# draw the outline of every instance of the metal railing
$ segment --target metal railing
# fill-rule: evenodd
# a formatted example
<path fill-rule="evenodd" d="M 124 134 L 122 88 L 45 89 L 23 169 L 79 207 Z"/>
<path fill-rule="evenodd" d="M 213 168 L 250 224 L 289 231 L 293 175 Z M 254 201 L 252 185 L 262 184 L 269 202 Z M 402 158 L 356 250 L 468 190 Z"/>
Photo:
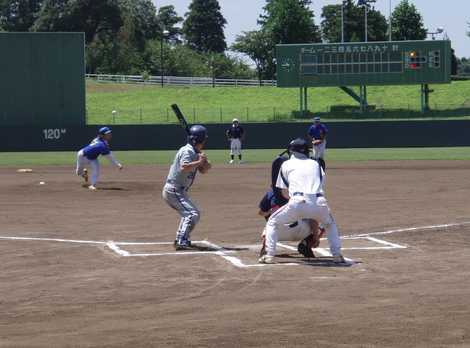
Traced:
<path fill-rule="evenodd" d="M 235 87 L 250 87 L 267 86 L 276 87 L 276 80 L 266 80 L 244 79 L 229 79 L 205 77 L 191 77 L 163 76 L 163 84 L 166 86 L 194 86 L 217 87 L 222 87 L 226 86 Z M 101 82 L 127 83 L 138 84 L 162 85 L 162 76 L 123 75 L 97 74 L 86 74 L 86 78 L 94 81 Z"/>

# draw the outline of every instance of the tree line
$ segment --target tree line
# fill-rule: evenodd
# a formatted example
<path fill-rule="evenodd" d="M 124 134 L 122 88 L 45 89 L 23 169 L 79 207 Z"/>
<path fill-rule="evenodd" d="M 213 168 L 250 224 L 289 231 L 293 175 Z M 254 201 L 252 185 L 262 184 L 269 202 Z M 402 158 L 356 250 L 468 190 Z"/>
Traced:
<path fill-rule="evenodd" d="M 218 0 L 192 0 L 187 13 L 180 17 L 173 6 L 163 6 L 157 9 L 151 0 L 0 0 L 0 31 L 76 31 L 85 32 L 87 73 L 137 74 L 159 75 L 162 71 L 167 75 L 192 76 L 212 76 L 217 77 L 275 79 L 275 44 L 331 42 L 341 42 L 341 11 L 344 17 L 344 42 L 365 41 L 364 7 L 351 0 L 344 0 L 343 4 L 323 6 L 321 17 L 321 23 L 317 24 L 311 6 L 312 0 L 267 0 L 258 21 L 259 30 L 243 32 L 237 37 L 233 45 L 228 47 L 224 33 L 227 22 L 222 14 Z M 427 38 L 421 14 L 408 0 L 402 0 L 392 13 L 392 40 L 421 40 Z M 368 4 L 368 41 L 388 41 L 388 21 L 383 15 Z M 229 51 L 245 54 L 254 62 L 255 69 Z"/>

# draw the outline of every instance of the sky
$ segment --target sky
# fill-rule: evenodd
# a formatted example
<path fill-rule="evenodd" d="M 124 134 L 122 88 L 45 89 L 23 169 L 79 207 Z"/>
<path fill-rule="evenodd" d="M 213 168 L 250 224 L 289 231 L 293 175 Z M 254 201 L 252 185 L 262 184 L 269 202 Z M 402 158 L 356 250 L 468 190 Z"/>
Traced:
<path fill-rule="evenodd" d="M 425 27 L 430 30 L 434 30 L 438 27 L 444 27 L 448 36 L 452 41 L 452 45 L 455 50 L 458 57 L 470 57 L 470 38 L 466 34 L 470 20 L 470 0 L 449 0 L 445 1 L 435 0 L 409 0 L 418 8 L 424 19 Z M 227 41 L 229 45 L 234 41 L 237 35 L 244 31 L 250 31 L 258 28 L 257 21 L 266 0 L 219 0 L 222 12 L 228 23 L 225 28 L 225 33 Z M 168 5 L 174 5 L 179 15 L 183 17 L 187 11 L 191 0 L 153 0 L 157 7 Z M 316 24 L 320 24 L 321 20 L 321 9 L 324 5 L 335 4 L 339 4 L 342 0 L 313 0 L 312 8 L 316 16 Z M 388 19 L 389 11 L 389 0 L 377 0 L 375 7 L 383 13 Z M 398 4 L 401 0 L 391 0 L 393 6 Z"/>

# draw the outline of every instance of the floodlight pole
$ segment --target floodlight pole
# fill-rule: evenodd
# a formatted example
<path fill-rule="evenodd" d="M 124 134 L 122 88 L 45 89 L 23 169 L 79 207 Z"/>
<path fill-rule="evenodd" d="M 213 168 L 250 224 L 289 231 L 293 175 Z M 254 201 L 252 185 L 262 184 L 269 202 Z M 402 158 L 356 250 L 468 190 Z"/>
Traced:
<path fill-rule="evenodd" d="M 392 0 L 390 0 L 389 3 L 389 41 L 392 41 Z"/>
<path fill-rule="evenodd" d="M 368 9 L 367 2 L 364 7 L 365 13 L 365 42 L 368 42 Z"/>
<path fill-rule="evenodd" d="M 341 42 L 343 43 L 345 42 L 344 33 L 344 0 L 342 0 L 341 7 Z"/>
<path fill-rule="evenodd" d="M 163 89 L 164 85 L 164 41 L 166 37 L 166 36 L 169 32 L 167 30 L 163 30 L 162 33 L 161 42 L 160 40 L 161 45 L 160 49 L 161 49 L 160 54 L 161 66 L 160 64 L 161 76 L 161 86 Z"/>

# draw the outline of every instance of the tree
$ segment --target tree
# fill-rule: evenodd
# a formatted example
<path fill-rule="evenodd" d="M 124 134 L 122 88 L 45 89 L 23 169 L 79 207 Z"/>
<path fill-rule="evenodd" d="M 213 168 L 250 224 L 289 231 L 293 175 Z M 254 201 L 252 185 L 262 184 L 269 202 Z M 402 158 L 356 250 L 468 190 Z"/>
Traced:
<path fill-rule="evenodd" d="M 365 11 L 364 6 L 357 6 L 353 0 L 346 0 L 343 2 L 344 10 L 344 34 L 345 42 L 350 42 L 365 41 Z M 323 39 L 328 42 L 341 42 L 341 5 L 328 5 L 323 7 L 322 12 L 322 23 L 321 23 Z M 368 5 L 368 41 L 383 41 L 387 39 L 387 20 L 381 13 Z"/>
<path fill-rule="evenodd" d="M 408 0 L 402 0 L 394 10 L 393 12 L 391 21 L 392 25 L 392 36 L 393 40 L 422 40 L 426 39 L 427 33 L 424 27 L 423 19 L 414 4 L 410 4 Z"/>
<path fill-rule="evenodd" d="M 192 0 L 183 25 L 183 33 L 187 44 L 191 48 L 199 52 L 204 52 L 223 53 L 227 47 L 225 39 L 224 30 L 225 24 L 227 23 L 225 19 L 222 15 L 220 6 L 217 0 Z"/>
<path fill-rule="evenodd" d="M 19 32 L 29 31 L 36 20 L 42 4 L 42 0 L 0 0 L 0 26 L 7 31 L 21 31 Z"/>
<path fill-rule="evenodd" d="M 173 5 L 163 6 L 159 9 L 157 18 L 160 28 L 160 36 L 165 29 L 168 33 L 166 36 L 166 41 L 170 42 L 174 44 L 178 44 L 181 43 L 181 39 L 180 39 L 182 32 L 180 28 L 176 26 L 178 24 L 182 22 L 183 18 L 178 16 Z"/>
<path fill-rule="evenodd" d="M 260 81 L 264 78 L 268 78 L 267 74 L 268 70 L 269 64 L 273 59 L 273 47 L 270 36 L 263 30 L 243 32 L 242 35 L 238 35 L 231 49 L 245 54 L 255 63 L 258 78 Z"/>
<path fill-rule="evenodd" d="M 155 6 L 151 0 L 121 0 L 122 13 L 125 20 L 124 22 L 125 26 L 124 30 L 126 30 L 128 35 L 134 46 L 140 51 L 144 50 L 146 42 L 159 36 L 160 30 Z"/>
<path fill-rule="evenodd" d="M 96 35 L 101 32 L 117 33 L 123 24 L 122 9 L 118 0 L 45 0 L 37 20 L 31 30 L 38 31 L 81 31 L 85 32 L 85 38 L 87 43 L 92 42 Z"/>
<path fill-rule="evenodd" d="M 320 34 L 318 28 L 314 22 L 314 13 L 309 7 L 311 0 L 268 0 L 264 8 L 264 13 L 260 17 L 259 23 L 262 25 L 263 30 L 271 35 L 273 44 L 306 43 L 320 42 Z"/>

